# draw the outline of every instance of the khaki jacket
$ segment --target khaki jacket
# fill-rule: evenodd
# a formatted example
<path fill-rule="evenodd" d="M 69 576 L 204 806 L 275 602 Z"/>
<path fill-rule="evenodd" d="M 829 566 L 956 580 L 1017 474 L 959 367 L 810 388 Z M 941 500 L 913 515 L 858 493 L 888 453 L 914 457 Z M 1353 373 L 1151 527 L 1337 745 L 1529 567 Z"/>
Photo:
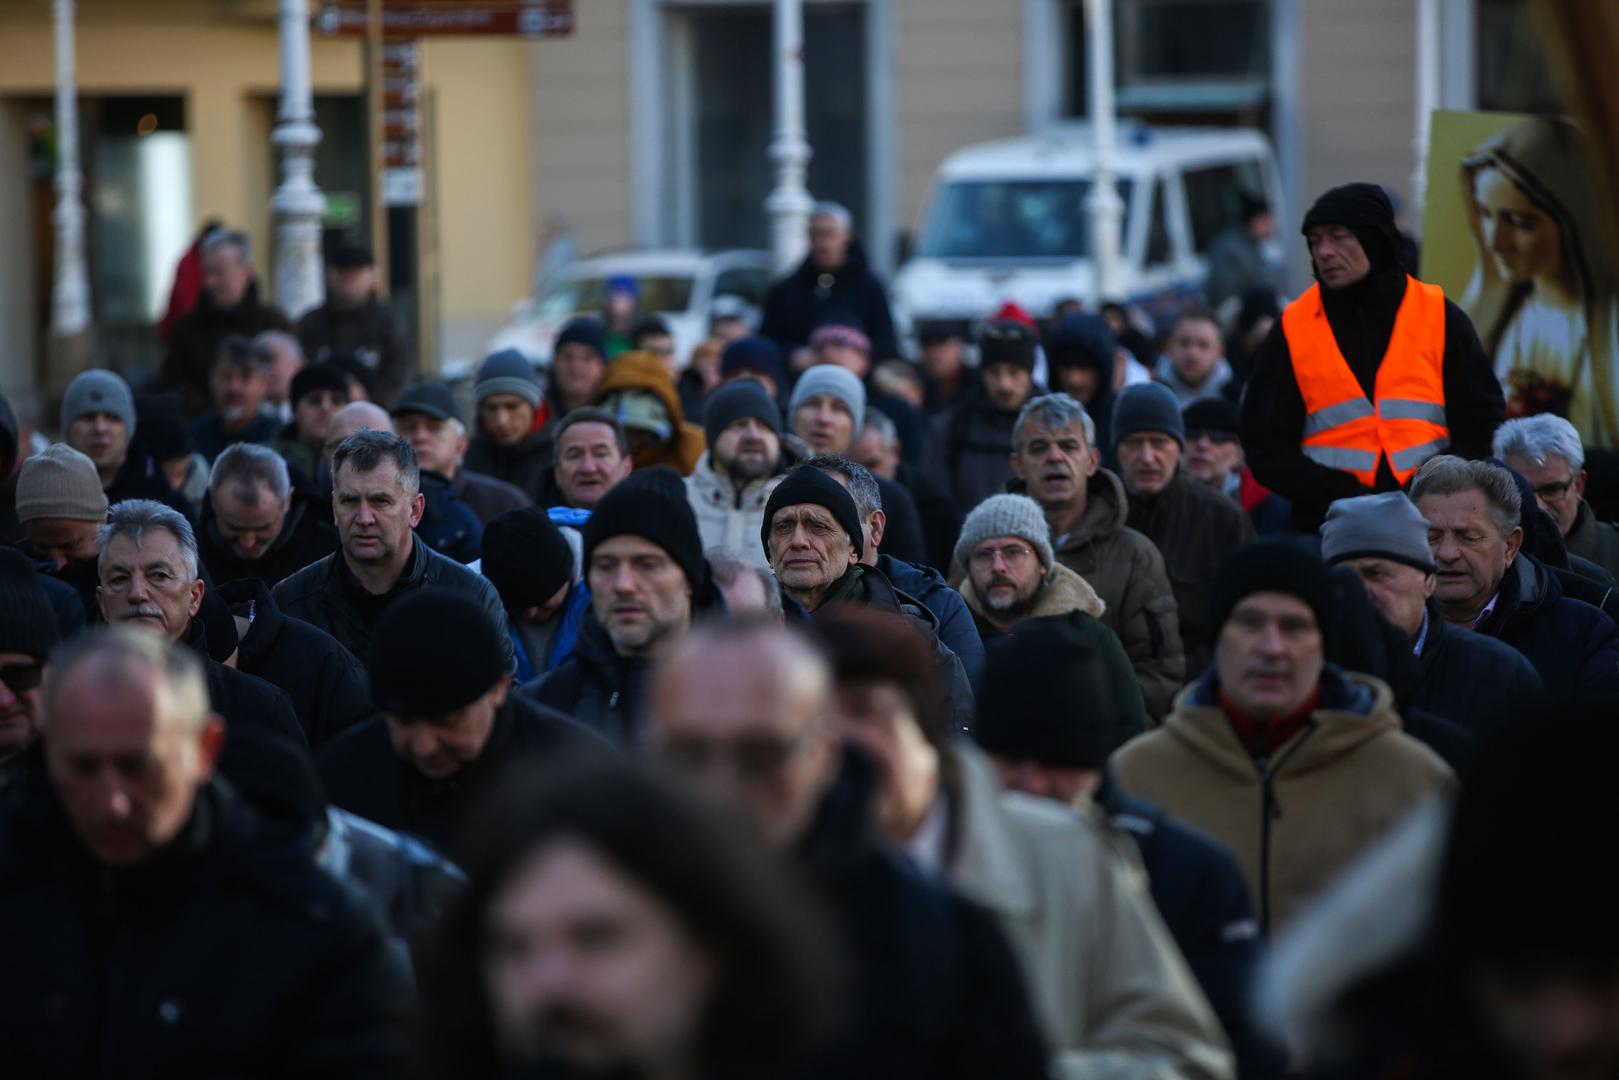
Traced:
<path fill-rule="evenodd" d="M 1111 760 L 1116 778 L 1125 789 L 1159 805 L 1172 816 L 1209 834 L 1228 849 L 1241 868 L 1267 933 L 1282 929 L 1360 853 L 1402 820 L 1419 802 L 1453 785 L 1452 771 L 1428 748 L 1402 732 L 1388 685 L 1368 676 L 1342 673 L 1329 665 L 1322 677 L 1323 706 L 1312 713 L 1303 730 L 1265 761 L 1252 758 L 1216 702 L 1217 688 L 1211 676 L 1182 692 L 1164 726 L 1127 743 Z"/>
<path fill-rule="evenodd" d="M 1121 856 L 1108 837 L 1110 829 L 1095 811 L 1079 813 L 1051 802 L 1004 791 L 983 752 L 963 744 L 956 755 L 962 781 L 957 813 L 957 837 L 947 876 L 962 893 L 993 911 L 1022 963 L 1054 1057 L 1052 1074 L 1062 1080 L 1158 1080 L 1231 1077 L 1234 1066 L 1217 1021 L 1152 905 L 1139 866 Z"/>

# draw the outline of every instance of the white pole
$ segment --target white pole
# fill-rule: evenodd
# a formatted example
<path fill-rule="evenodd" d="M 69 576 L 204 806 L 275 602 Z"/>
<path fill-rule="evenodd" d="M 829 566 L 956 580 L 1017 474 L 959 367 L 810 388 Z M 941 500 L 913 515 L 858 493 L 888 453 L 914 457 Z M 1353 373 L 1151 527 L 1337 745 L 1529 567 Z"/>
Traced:
<path fill-rule="evenodd" d="M 292 319 L 321 303 L 325 295 L 321 245 L 321 223 L 327 202 L 314 180 L 315 150 L 322 136 L 313 119 L 309 31 L 310 27 L 307 0 L 280 0 L 281 96 L 277 124 L 271 140 L 281 155 L 282 181 L 269 202 L 276 228 L 275 299 Z"/>
<path fill-rule="evenodd" d="M 1440 0 L 1418 0 L 1416 38 L 1414 169 L 1411 182 L 1412 208 L 1411 220 L 1419 230 L 1424 215 L 1432 113 L 1440 104 L 1442 67 Z"/>
<path fill-rule="evenodd" d="M 775 166 L 775 184 L 764 205 L 770 219 L 774 262 L 777 273 L 789 273 L 804 257 L 808 247 L 807 229 L 812 200 L 805 186 L 807 166 L 812 153 L 806 136 L 804 92 L 803 20 L 801 0 L 775 0 L 774 21 L 774 58 L 775 132 L 767 154 Z"/>
<path fill-rule="evenodd" d="M 1092 187 L 1088 201 L 1093 276 L 1091 302 L 1094 311 L 1103 300 L 1118 297 L 1118 261 L 1123 204 L 1116 190 L 1114 163 L 1115 147 L 1112 0 L 1087 0 L 1085 8 L 1088 52 L 1090 115 L 1095 157 Z"/>
<path fill-rule="evenodd" d="M 82 198 L 82 174 L 79 163 L 79 153 L 74 26 L 74 0 L 52 0 L 56 68 L 55 107 L 57 134 L 57 160 L 55 176 L 56 203 L 52 216 L 55 232 L 55 274 L 52 293 L 52 333 L 64 337 L 86 332 L 90 324 L 90 294 L 85 253 L 85 208 Z"/>

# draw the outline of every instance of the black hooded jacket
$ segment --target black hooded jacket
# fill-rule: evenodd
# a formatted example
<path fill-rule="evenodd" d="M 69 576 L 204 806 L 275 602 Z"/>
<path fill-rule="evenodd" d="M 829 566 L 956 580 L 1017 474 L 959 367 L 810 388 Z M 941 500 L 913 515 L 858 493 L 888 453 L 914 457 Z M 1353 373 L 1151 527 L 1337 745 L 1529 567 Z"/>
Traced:
<path fill-rule="evenodd" d="M 258 281 L 252 281 L 248 286 L 241 301 L 230 309 L 220 308 L 205 289 L 200 293 L 196 307 L 176 320 L 161 371 L 160 381 L 166 389 L 180 391 L 186 411 L 192 415 L 200 413 L 210 405 L 209 375 L 221 343 L 226 336 L 236 334 L 251 338 L 267 330 L 291 331 L 290 321 L 278 307 L 261 301 Z"/>
<path fill-rule="evenodd" d="M 198 510 L 186 498 L 174 490 L 151 455 L 137 436 L 129 444 L 124 463 L 115 475 L 112 483 L 104 491 L 110 505 L 132 499 L 148 499 L 158 501 L 181 513 L 189 520 L 195 522 Z"/>
<path fill-rule="evenodd" d="M 1294 526 L 1303 531 L 1317 532 L 1331 501 L 1370 493 L 1352 474 L 1315 463 L 1302 453 L 1306 411 L 1281 320 L 1277 321 L 1257 353 L 1242 403 L 1242 441 L 1248 462 L 1259 482 L 1292 502 Z M 1315 224 L 1345 224 L 1359 235 L 1372 263 L 1369 276 L 1345 288 L 1320 290 L 1327 319 L 1342 355 L 1368 397 L 1375 401 L 1375 383 L 1407 286 L 1407 273 L 1396 256 L 1401 241 L 1388 200 L 1374 185 L 1356 184 L 1328 192 L 1306 218 L 1306 229 Z M 1445 300 L 1443 384 L 1451 453 L 1470 459 L 1488 458 L 1494 429 L 1506 418 L 1501 386 L 1466 314 L 1453 301 Z M 1385 456 L 1380 463 L 1374 491 L 1399 489 Z"/>
<path fill-rule="evenodd" d="M 204 500 L 197 536 L 199 554 L 211 578 L 217 582 L 255 578 L 270 587 L 337 550 L 339 543 L 336 527 L 322 520 L 305 495 L 294 490 L 289 509 L 279 534 L 258 559 L 248 560 L 237 557 L 219 531 L 217 519 L 210 500 Z"/>
<path fill-rule="evenodd" d="M 645 658 L 619 656 L 607 632 L 591 612 L 585 615 L 571 658 L 524 687 L 539 703 L 568 715 L 616 745 L 628 749 L 635 745 L 643 724 L 651 665 Z"/>
<path fill-rule="evenodd" d="M 201 619 L 193 617 L 178 643 L 189 648 L 203 661 L 211 708 L 225 720 L 226 742 L 220 761 L 220 770 L 228 776 L 232 773 L 233 762 L 242 749 L 234 745 L 230 734 L 233 727 L 252 730 L 256 735 L 281 740 L 307 754 L 309 744 L 287 694 L 269 682 L 215 660 L 209 653 L 207 634 Z"/>
<path fill-rule="evenodd" d="M 1521 551 L 1508 567 L 1493 610 L 1477 627 L 1478 631 L 1513 646 L 1530 660 L 1540 675 L 1549 699 L 1557 706 L 1595 715 L 1612 716 L 1619 701 L 1619 629 L 1601 610 L 1586 603 L 1566 597 L 1556 575 Z"/>
<path fill-rule="evenodd" d="M 871 805 L 876 784 L 873 765 L 857 752 L 846 749 L 843 769 L 793 853 L 794 862 L 828 907 L 853 967 L 845 1030 L 805 1074 L 861 1080 L 909 1076 L 936 1078 L 1046 1077 L 1047 1061 L 1038 1024 L 1014 955 L 991 915 L 883 846 L 871 829 Z"/>
<path fill-rule="evenodd" d="M 849 245 L 843 267 L 836 271 L 820 271 L 808 256 L 794 272 L 773 285 L 765 300 L 759 334 L 775 341 L 785 356 L 807 343 L 813 331 L 825 323 L 854 320 L 871 342 L 873 362 L 899 357 L 888 296 L 884 285 L 872 269 L 861 245 L 856 240 Z"/>

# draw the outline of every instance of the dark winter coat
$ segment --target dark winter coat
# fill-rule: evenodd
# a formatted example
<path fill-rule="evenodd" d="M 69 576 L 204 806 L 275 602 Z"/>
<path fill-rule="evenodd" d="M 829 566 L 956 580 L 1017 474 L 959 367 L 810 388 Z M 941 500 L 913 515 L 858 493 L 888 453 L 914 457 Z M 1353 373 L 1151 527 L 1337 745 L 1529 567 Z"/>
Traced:
<path fill-rule="evenodd" d="M 392 311 L 374 295 L 355 308 L 341 308 L 330 300 L 305 314 L 298 322 L 297 335 L 304 353 L 311 364 L 330 359 L 333 352 L 350 350 L 371 372 L 369 395 L 384 408 L 391 408 L 402 389 L 417 380 L 417 359 L 409 338 Z"/>
<path fill-rule="evenodd" d="M 1574 525 L 1564 539 L 1568 552 L 1593 562 L 1614 577 L 1619 578 L 1619 525 L 1598 521 L 1589 503 L 1582 500 L 1579 505 Z"/>
<path fill-rule="evenodd" d="M 451 482 L 439 474 L 423 471 L 420 476 L 425 505 L 423 515 L 416 527 L 417 535 L 436 551 L 463 564 L 471 563 L 480 557 L 483 525 L 473 510 L 454 495 Z"/>
<path fill-rule="evenodd" d="M 303 620 L 330 634 L 363 664 L 368 660 L 372 632 L 383 611 L 395 598 L 426 587 L 449 589 L 475 598 L 497 627 L 507 670 L 516 670 L 503 604 L 491 582 L 464 566 L 436 552 L 414 535 L 412 553 L 399 579 L 388 593 L 379 596 L 368 593 L 348 568 L 341 551 L 325 557 L 279 583 L 271 592 L 283 614 Z"/>
<path fill-rule="evenodd" d="M 785 355 L 806 344 L 814 330 L 826 323 L 856 321 L 871 343 L 874 363 L 900 356 L 892 322 L 892 313 L 884 284 L 871 268 L 865 253 L 859 242 L 850 243 L 842 269 L 822 272 L 807 258 L 793 273 L 774 284 L 765 298 L 759 333 L 775 342 Z"/>
<path fill-rule="evenodd" d="M 278 609 L 266 584 L 256 578 L 222 583 L 214 590 L 231 608 L 233 615 L 252 619 L 248 629 L 238 642 L 238 669 L 285 690 L 311 747 L 317 750 L 338 734 L 376 714 L 370 699 L 366 674 L 359 661 L 332 636 L 301 620 L 287 617 Z"/>
<path fill-rule="evenodd" d="M 205 289 L 199 294 L 196 306 L 175 321 L 159 380 L 166 389 L 180 391 L 188 414 L 199 414 L 210 405 L 209 375 L 223 339 L 231 333 L 251 338 L 267 330 L 291 331 L 291 323 L 277 306 L 261 302 L 258 281 L 252 281 L 238 305 L 228 309 L 220 308 Z"/>
<path fill-rule="evenodd" d="M 476 760 L 451 777 L 440 779 L 424 775 L 392 750 L 386 721 L 379 717 L 366 721 L 329 742 L 316 757 L 327 799 L 334 805 L 396 831 L 420 837 L 452 858 L 459 825 L 467 810 L 507 768 L 518 762 L 553 758 L 599 745 L 598 741 L 571 719 L 514 690 L 499 708 L 486 743 Z"/>
<path fill-rule="evenodd" d="M 1168 484 L 1154 496 L 1130 494 L 1129 526 L 1148 537 L 1162 554 L 1176 602 L 1181 640 L 1185 653 L 1188 677 L 1204 672 L 1212 658 L 1214 629 L 1208 625 L 1209 597 L 1221 560 L 1229 551 L 1255 538 L 1252 522 L 1238 504 L 1208 486 L 1188 478 L 1183 468 L 1178 468 Z"/>
<path fill-rule="evenodd" d="M 923 476 L 950 495 L 959 511 L 966 514 L 988 497 L 1001 492 L 1014 476 L 1010 462 L 1013 432 L 1017 414 L 1003 412 L 995 407 L 976 383 L 964 399 L 932 422 L 922 468 Z M 1031 393 L 1038 395 L 1045 391 L 1037 385 Z"/>
<path fill-rule="evenodd" d="M 1036 1017 L 1011 947 L 990 915 L 887 848 L 873 835 L 871 807 L 875 786 L 874 766 L 850 750 L 837 781 L 826 795 L 813 823 L 792 854 L 813 890 L 824 898 L 851 960 L 847 1031 L 807 1069 L 805 1074 L 859 1080 L 912 1076 L 933 1078 L 1046 1077 L 1046 1053 Z"/>
<path fill-rule="evenodd" d="M 1494 638 L 1445 623 L 1435 603 L 1429 601 L 1426 634 L 1417 657 L 1420 675 L 1409 700 L 1413 706 L 1460 725 L 1481 737 L 1538 710 L 1546 695 L 1540 676 L 1524 654 Z"/>
<path fill-rule="evenodd" d="M 0 544 L 12 545 L 24 536 L 15 508 L 16 483 L 24 455 L 19 452 L 20 428 L 13 411 L 5 396 L 0 394 Z"/>
<path fill-rule="evenodd" d="M 901 461 L 896 471 L 895 479 L 910 495 L 916 506 L 922 530 L 926 564 L 941 573 L 949 572 L 953 557 L 954 547 L 964 520 L 964 516 L 946 490 L 926 477 L 920 470 Z"/>
<path fill-rule="evenodd" d="M 971 611 L 959 593 L 950 587 L 943 576 L 930 567 L 903 562 L 887 554 L 878 556 L 877 567 L 899 591 L 913 597 L 937 618 L 937 638 L 959 658 L 970 684 L 977 686 L 985 661 L 985 649 Z"/>
<path fill-rule="evenodd" d="M 251 560 L 240 559 L 220 534 L 210 499 L 204 502 L 197 537 L 199 555 L 211 578 L 216 582 L 255 578 L 272 587 L 291 575 L 339 549 L 339 537 L 335 527 L 321 519 L 311 501 L 295 493 L 280 532 L 259 558 Z"/>
<path fill-rule="evenodd" d="M 190 820 L 164 849 L 135 867 L 112 869 L 99 864 L 82 848 L 41 769 L 37 769 L 0 795 L 0 920 L 13 928 L 0 971 L 0 1036 L 7 1075 L 40 1080 L 114 1075 L 132 1080 L 217 1077 L 353 1080 L 396 1077 L 404 1066 L 403 1026 L 411 999 L 409 975 L 369 905 L 315 865 L 305 835 L 262 818 L 216 779 L 200 789 Z"/>
<path fill-rule="evenodd" d="M 499 446 L 480 432 L 471 436 L 462 467 L 513 485 L 540 505 L 551 505 L 560 497 L 553 480 L 554 445 L 549 432 L 532 433 L 511 446 Z"/>
<path fill-rule="evenodd" d="M 1555 575 L 1521 552 L 1506 571 L 1493 612 L 1475 629 L 1518 649 L 1535 667 L 1553 704 L 1610 716 L 1619 700 L 1619 630 L 1611 619 L 1591 605 L 1565 597 Z"/>
<path fill-rule="evenodd" d="M 1332 501 L 1371 493 L 1352 474 L 1318 464 L 1303 455 L 1302 444 L 1306 413 L 1281 320 L 1277 321 L 1257 353 L 1242 403 L 1242 442 L 1249 466 L 1262 484 L 1291 501 L 1295 528 L 1316 533 Z M 1450 300 L 1445 301 L 1443 384 L 1451 453 L 1472 459 L 1490 457 L 1493 432 L 1506 416 L 1501 386 L 1466 314 Z M 1330 328 L 1343 356 L 1368 397 L 1375 394 L 1375 382 L 1407 284 L 1406 269 L 1393 265 L 1345 289 L 1322 289 L 1323 303 Z M 1381 461 L 1373 491 L 1399 489 L 1385 456 Z"/>
<path fill-rule="evenodd" d="M 83 611 L 85 625 L 96 625 L 104 622 L 96 592 L 99 585 L 99 576 L 95 562 L 80 564 L 69 563 L 58 569 L 52 560 L 45 557 L 24 538 L 12 546 L 30 560 L 42 578 L 60 583 L 71 589 L 79 601 Z"/>
<path fill-rule="evenodd" d="M 193 617 L 179 643 L 191 649 L 204 664 L 211 709 L 225 720 L 226 741 L 219 763 L 220 770 L 228 777 L 233 773 L 235 764 L 247 750 L 233 745 L 232 730 L 251 730 L 255 737 L 272 738 L 293 746 L 301 753 L 308 754 L 309 743 L 288 695 L 267 681 L 219 662 L 209 654 L 206 631 L 200 619 Z"/>
<path fill-rule="evenodd" d="M 200 453 L 210 464 L 229 446 L 236 443 L 254 443 L 268 446 L 275 442 L 282 430 L 282 425 L 274 416 L 262 412 L 252 417 L 240 431 L 226 431 L 219 413 L 210 410 L 190 421 L 187 427 L 195 452 Z"/>
<path fill-rule="evenodd" d="M 645 716 L 647 686 L 651 665 L 645 658 L 619 656 L 606 631 L 591 612 L 586 614 L 570 659 L 524 688 L 539 703 L 568 715 L 617 746 L 628 749 L 636 746 Z"/>
<path fill-rule="evenodd" d="M 909 563 L 923 563 L 926 558 L 926 547 L 921 518 L 917 506 L 908 490 L 896 481 L 874 477 L 878 486 L 886 521 L 881 547 L 882 552 Z"/>
<path fill-rule="evenodd" d="M 462 467 L 451 482 L 451 494 L 470 508 L 482 524 L 487 525 L 490 520 L 502 513 L 532 505 L 533 501 L 529 495 L 513 484 Z"/>
<path fill-rule="evenodd" d="M 148 499 L 160 502 L 183 514 L 188 520 L 196 522 L 198 510 L 183 496 L 176 492 L 142 443 L 136 438 L 130 442 L 124 463 L 114 477 L 112 484 L 104 490 L 110 505 L 131 499 Z"/>
<path fill-rule="evenodd" d="M 1286 1054 L 1266 1038 L 1252 1018 L 1248 1002 L 1263 952 L 1247 886 L 1232 856 L 1210 837 L 1172 818 L 1155 803 L 1127 794 L 1105 769 L 1095 800 L 1117 829 L 1131 836 L 1140 854 L 1154 903 L 1218 1017 L 1236 1056 L 1238 1080 L 1259 1080 L 1282 1075 Z"/>
<path fill-rule="evenodd" d="M 1057 560 L 1083 577 L 1105 604 L 1100 620 L 1119 637 L 1135 671 L 1149 715 L 1156 720 L 1167 714 L 1190 669 L 1186 665 L 1175 598 L 1162 554 L 1146 536 L 1124 524 L 1130 508 L 1121 480 L 1107 469 L 1099 469 L 1087 482 L 1087 503 L 1079 521 L 1066 535 L 1051 537 Z"/>

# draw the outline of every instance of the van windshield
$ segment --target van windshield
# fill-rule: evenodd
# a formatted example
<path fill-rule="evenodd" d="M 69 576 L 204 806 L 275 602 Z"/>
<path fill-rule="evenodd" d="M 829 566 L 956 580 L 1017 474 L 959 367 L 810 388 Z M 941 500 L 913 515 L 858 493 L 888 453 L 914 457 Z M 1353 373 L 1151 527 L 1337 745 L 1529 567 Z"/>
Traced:
<path fill-rule="evenodd" d="M 1089 179 L 963 180 L 947 183 L 936 196 L 920 236 L 919 256 L 947 259 L 1074 259 L 1089 255 L 1089 217 L 1086 202 L 1091 186 Z M 1121 237 L 1128 236 L 1131 180 L 1119 177 L 1115 184 L 1126 209 L 1120 228 Z"/>

